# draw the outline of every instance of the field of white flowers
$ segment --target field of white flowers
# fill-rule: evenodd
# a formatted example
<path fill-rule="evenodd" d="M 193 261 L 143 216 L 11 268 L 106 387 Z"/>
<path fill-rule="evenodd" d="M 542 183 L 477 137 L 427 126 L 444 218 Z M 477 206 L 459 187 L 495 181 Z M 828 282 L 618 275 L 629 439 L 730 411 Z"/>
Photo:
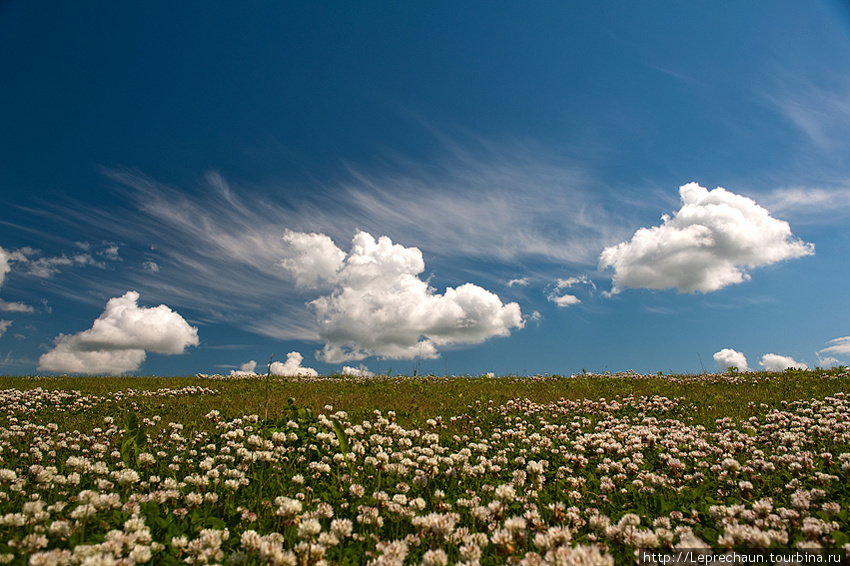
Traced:
<path fill-rule="evenodd" d="M 391 406 L 354 417 L 329 405 L 314 411 L 291 401 L 272 415 L 206 412 L 203 422 L 180 419 L 180 409 L 224 400 L 219 381 L 207 377 L 187 386 L 137 390 L 127 378 L 122 389 L 99 394 L 57 388 L 50 378 L 0 390 L 0 563 L 39 565 L 218 564 L 227 565 L 474 565 L 635 564 L 638 549 L 693 549 L 705 553 L 691 563 L 703 563 L 733 549 L 831 549 L 845 558 L 850 554 L 850 395 L 840 391 L 817 398 L 783 400 L 774 406 L 749 401 L 744 418 L 719 417 L 709 427 L 694 418 L 707 409 L 686 398 L 624 394 L 612 398 L 558 399 L 539 403 L 520 396 L 503 402 L 479 399 L 466 403 L 466 409 L 403 426 Z M 393 378 L 392 387 L 419 387 L 430 378 Z M 690 377 L 698 387 L 714 387 L 719 376 Z M 730 374 L 726 381 L 757 379 Z M 433 378 L 435 391 L 445 378 Z"/>

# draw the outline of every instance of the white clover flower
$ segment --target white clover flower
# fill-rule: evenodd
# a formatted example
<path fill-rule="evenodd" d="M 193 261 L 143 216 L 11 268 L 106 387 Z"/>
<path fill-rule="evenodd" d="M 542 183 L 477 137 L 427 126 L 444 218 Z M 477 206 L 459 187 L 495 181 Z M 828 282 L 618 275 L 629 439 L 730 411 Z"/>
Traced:
<path fill-rule="evenodd" d="M 259 548 L 263 538 L 254 530 L 247 530 L 240 536 L 240 543 L 242 548 L 250 552 L 256 552 Z"/>
<path fill-rule="evenodd" d="M 137 545 L 129 552 L 129 557 L 134 564 L 144 563 L 150 561 L 152 557 L 151 548 L 146 545 Z"/>
<path fill-rule="evenodd" d="M 70 517 L 73 519 L 83 519 L 89 517 L 93 515 L 97 512 L 96 508 L 91 503 L 88 503 L 80 505 L 71 512 Z"/>
<path fill-rule="evenodd" d="M 635 527 L 639 525 L 641 520 L 637 514 L 631 513 L 627 513 L 622 517 L 618 523 L 619 528 L 631 526 Z"/>
<path fill-rule="evenodd" d="M 173 537 L 170 542 L 172 548 L 180 549 L 185 548 L 188 544 L 188 539 L 185 535 L 178 537 Z"/>
<path fill-rule="evenodd" d="M 495 488 L 494 495 L 498 500 L 509 502 L 516 500 L 516 492 L 514 488 L 511 484 L 503 484 Z"/>
<path fill-rule="evenodd" d="M 422 560 L 422 566 L 446 566 L 448 563 L 448 556 L 444 550 L 440 548 L 426 551 Z"/>
<path fill-rule="evenodd" d="M 117 475 L 116 480 L 118 484 L 124 486 L 137 483 L 140 481 L 139 475 L 136 471 L 129 468 L 127 468 L 120 471 Z"/>
<path fill-rule="evenodd" d="M 545 564 L 594 566 L 614 566 L 614 561 L 613 557 L 607 554 L 603 554 L 598 547 L 594 546 L 580 544 L 575 547 L 563 546 L 559 546 L 547 552 L 544 558 Z"/>
<path fill-rule="evenodd" d="M 292 499 L 284 496 L 280 496 L 275 499 L 275 504 L 279 506 L 276 512 L 277 516 L 282 516 L 288 519 L 291 519 L 301 513 L 303 507 L 301 502 L 296 499 Z"/>
<path fill-rule="evenodd" d="M 527 524 L 526 519 L 517 515 L 506 520 L 505 519 L 504 526 L 508 531 L 514 535 L 518 535 L 525 531 Z"/>
<path fill-rule="evenodd" d="M 336 536 L 341 539 L 343 539 L 351 535 L 353 528 L 353 524 L 351 520 L 347 519 L 336 519 L 331 522 L 330 531 Z"/>
<path fill-rule="evenodd" d="M 202 504 L 204 499 L 202 495 L 195 492 L 191 492 L 185 496 L 186 504 L 193 507 L 198 506 Z"/>
<path fill-rule="evenodd" d="M 320 522 L 315 519 L 308 519 L 298 524 L 298 537 L 304 539 L 311 538 L 319 534 L 322 529 Z"/>
<path fill-rule="evenodd" d="M 763 498 L 758 501 L 754 503 L 752 508 L 758 515 L 763 516 L 767 516 L 773 509 L 772 501 L 768 498 Z"/>

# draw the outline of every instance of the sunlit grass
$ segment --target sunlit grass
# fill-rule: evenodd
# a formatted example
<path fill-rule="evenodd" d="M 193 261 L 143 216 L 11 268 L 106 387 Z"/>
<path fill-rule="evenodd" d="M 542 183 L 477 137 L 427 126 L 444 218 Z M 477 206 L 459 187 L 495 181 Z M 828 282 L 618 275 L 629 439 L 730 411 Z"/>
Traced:
<path fill-rule="evenodd" d="M 521 565 L 634 563 L 634 549 L 709 545 L 718 552 L 731 547 L 841 547 L 850 542 L 850 395 L 850 371 L 837 367 L 831 370 L 653 376 L 632 374 L 516 377 L 420 377 L 232 378 L 221 376 L 170 378 L 138 377 L 0 377 L 0 560 L 18 564 L 399 564 Z"/>

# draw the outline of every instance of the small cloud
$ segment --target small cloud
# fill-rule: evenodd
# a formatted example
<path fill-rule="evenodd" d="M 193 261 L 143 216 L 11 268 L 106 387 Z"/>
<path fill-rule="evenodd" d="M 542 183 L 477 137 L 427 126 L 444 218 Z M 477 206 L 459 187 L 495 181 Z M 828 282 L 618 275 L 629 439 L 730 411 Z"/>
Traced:
<path fill-rule="evenodd" d="M 298 351 L 294 351 L 287 354 L 287 358 L 286 362 L 273 362 L 270 367 L 271 374 L 281 376 L 305 376 L 307 377 L 318 376 L 318 372 L 314 369 L 302 366 L 303 357 Z"/>
<path fill-rule="evenodd" d="M 814 245 L 794 238 L 787 222 L 772 218 L 769 212 L 750 199 L 719 188 L 709 191 L 693 182 L 679 188 L 682 206 L 672 217 L 664 215 L 660 226 L 639 229 L 629 241 L 605 248 L 599 258 L 599 269 L 614 268 L 613 287 L 609 294 L 616 294 L 626 288 L 675 289 L 681 293 L 706 293 L 749 280 L 749 269 L 814 254 Z"/>
<path fill-rule="evenodd" d="M 13 312 L 34 312 L 33 306 L 18 302 L 7 302 L 1 299 L 0 300 L 0 311 Z"/>
<path fill-rule="evenodd" d="M 106 248 L 98 252 L 98 254 L 106 259 L 111 261 L 115 261 L 119 260 L 119 246 L 115 244 L 107 244 Z"/>
<path fill-rule="evenodd" d="M 361 364 L 358 368 L 354 368 L 349 366 L 344 366 L 341 371 L 341 375 L 345 375 L 355 377 L 364 377 L 366 378 L 373 377 L 375 374 L 369 370 L 365 365 Z"/>
<path fill-rule="evenodd" d="M 122 296 L 109 299 L 104 311 L 89 330 L 70 335 L 60 334 L 56 339 L 54 348 L 40 357 L 38 365 L 39 370 L 54 372 L 90 374 L 119 374 L 136 370 L 145 359 L 147 351 L 163 354 L 182 354 L 187 346 L 197 346 L 199 341 L 196 327 L 192 327 L 178 314 L 165 305 L 152 308 L 142 308 L 138 306 L 139 293 L 130 290 Z"/>
<path fill-rule="evenodd" d="M 578 277 L 571 277 L 566 279 L 558 278 L 553 285 L 553 289 L 547 297 L 550 302 L 554 302 L 558 307 L 566 307 L 581 303 L 581 301 L 576 295 L 563 293 L 565 294 L 558 293 L 561 291 L 579 286 L 584 286 L 588 288 L 591 293 L 596 292 L 596 285 L 585 275 Z"/>
<path fill-rule="evenodd" d="M 508 287 L 519 286 L 527 286 L 530 284 L 529 279 L 528 277 L 522 277 L 524 278 L 513 279 L 508 282 Z"/>
<path fill-rule="evenodd" d="M 717 366 L 721 371 L 725 371 L 730 367 L 734 367 L 741 371 L 749 371 L 748 364 L 745 355 L 742 353 L 730 348 L 725 348 L 713 354 L 713 358 Z"/>
<path fill-rule="evenodd" d="M 65 268 L 89 266 L 104 268 L 106 264 L 97 260 L 88 252 L 91 246 L 86 242 L 75 242 L 76 247 L 82 249 L 84 253 L 77 253 L 69 255 L 63 253 L 57 256 L 43 256 L 40 250 L 27 246 L 8 252 L 0 249 L 0 284 L 2 284 L 3 278 L 10 269 L 10 263 L 16 263 L 20 265 L 20 271 L 24 274 L 46 279 L 50 278 L 59 273 Z M 107 243 L 105 249 L 96 253 L 108 261 L 118 260 L 118 245 Z"/>
<path fill-rule="evenodd" d="M 788 368 L 808 369 L 807 365 L 803 363 L 795 361 L 792 357 L 779 355 L 771 353 L 763 356 L 759 364 L 768 371 L 783 371 Z"/>
<path fill-rule="evenodd" d="M 581 302 L 575 295 L 571 295 L 567 294 L 558 296 L 554 293 L 552 293 L 548 296 L 548 300 L 555 303 L 558 307 L 566 307 L 577 304 Z"/>
<path fill-rule="evenodd" d="M 6 320 L 0 320 L 0 337 L 2 337 L 12 323 L 12 321 Z"/>
<path fill-rule="evenodd" d="M 153 261 L 148 260 L 148 261 L 143 262 L 142 266 L 145 271 L 148 271 L 153 273 L 157 273 L 159 272 L 159 268 L 158 264 Z"/>
<path fill-rule="evenodd" d="M 230 375 L 233 376 L 252 376 L 257 375 L 254 371 L 256 367 L 256 361 L 250 360 L 250 361 L 242 364 L 239 370 L 231 370 Z"/>

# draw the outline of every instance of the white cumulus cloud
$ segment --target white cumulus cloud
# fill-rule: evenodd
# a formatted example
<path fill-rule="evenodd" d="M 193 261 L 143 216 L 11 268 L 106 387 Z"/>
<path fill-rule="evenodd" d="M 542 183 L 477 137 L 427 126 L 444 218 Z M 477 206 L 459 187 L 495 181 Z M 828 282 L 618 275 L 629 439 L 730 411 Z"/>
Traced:
<path fill-rule="evenodd" d="M 672 217 L 664 215 L 660 226 L 639 229 L 630 240 L 604 249 L 599 260 L 599 269 L 614 268 L 612 295 L 626 288 L 675 289 L 681 293 L 707 293 L 750 279 L 747 270 L 814 253 L 814 246 L 793 237 L 788 223 L 771 217 L 769 212 L 751 199 L 733 193 L 719 187 L 710 191 L 692 182 L 679 188 L 682 206 Z"/>
<path fill-rule="evenodd" d="M 808 369 L 808 366 L 804 363 L 798 362 L 791 357 L 770 353 L 764 355 L 759 363 L 768 371 L 782 371 L 788 368 Z"/>
<path fill-rule="evenodd" d="M 279 264 L 295 278 L 296 285 L 309 287 L 314 286 L 323 281 L 335 281 L 347 254 L 338 248 L 330 237 L 324 234 L 287 231 L 283 236 L 285 257 Z"/>
<path fill-rule="evenodd" d="M 713 354 L 713 358 L 717 366 L 721 371 L 725 371 L 730 367 L 735 367 L 740 371 L 747 371 L 749 370 L 747 361 L 745 355 L 742 353 L 730 348 L 725 348 Z"/>
<path fill-rule="evenodd" d="M 6 320 L 0 320 L 0 337 L 2 337 L 12 323 L 12 321 Z"/>
<path fill-rule="evenodd" d="M 369 370 L 365 365 L 361 364 L 358 368 L 348 366 L 344 366 L 340 372 L 341 375 L 356 377 L 367 377 L 365 378 L 373 377 L 375 374 Z"/>
<path fill-rule="evenodd" d="M 354 236 L 350 252 L 345 254 L 323 234 L 288 233 L 284 238 L 290 249 L 281 265 L 302 285 L 317 285 L 322 282 L 332 285 L 332 291 L 310 303 L 316 313 L 320 336 L 326 343 L 318 357 L 329 363 L 339 363 L 374 356 L 408 359 L 438 357 L 438 346 L 454 344 L 478 344 L 494 336 L 508 336 L 511 328 L 522 328 L 524 323 L 519 305 L 515 303 L 503 304 L 497 295 L 471 283 L 447 289 L 441 294 L 419 277 L 425 268 L 422 252 L 417 248 L 395 244 L 386 236 L 377 239 L 362 230 Z"/>
<path fill-rule="evenodd" d="M 303 357 L 298 351 L 294 351 L 287 354 L 287 358 L 286 362 L 272 362 L 270 366 L 270 371 L 272 375 L 296 377 L 297 376 L 318 376 L 318 372 L 311 368 L 302 366 Z"/>
<path fill-rule="evenodd" d="M 253 376 L 257 375 L 255 371 L 256 365 L 256 361 L 250 360 L 251 361 L 242 364 L 239 370 L 231 370 L 230 375 L 235 377 L 236 376 Z"/>
<path fill-rule="evenodd" d="M 96 319 L 90 329 L 71 335 L 61 335 L 56 339 L 54 348 L 40 357 L 38 369 L 43 371 L 90 374 L 119 374 L 137 369 L 145 359 L 147 351 L 163 354 L 182 354 L 187 346 L 197 346 L 199 342 L 196 327 L 192 327 L 178 314 L 165 305 L 150 308 L 138 307 L 139 294 L 131 290 L 122 296 L 110 299 L 100 317 Z"/>

